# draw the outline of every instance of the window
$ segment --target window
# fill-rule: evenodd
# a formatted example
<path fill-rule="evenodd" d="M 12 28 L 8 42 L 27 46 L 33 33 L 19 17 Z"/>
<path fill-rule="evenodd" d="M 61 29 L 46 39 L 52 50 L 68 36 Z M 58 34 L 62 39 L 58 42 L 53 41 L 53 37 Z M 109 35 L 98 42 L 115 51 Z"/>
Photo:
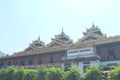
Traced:
<path fill-rule="evenodd" d="M 2 65 L 4 65 L 3 61 L 1 64 Z"/>
<path fill-rule="evenodd" d="M 80 50 L 80 52 L 90 51 L 92 49 L 87 49 L 85 50 Z"/>
<path fill-rule="evenodd" d="M 116 58 L 114 49 L 112 48 L 111 47 L 108 51 L 108 59 L 112 59 Z"/>
<path fill-rule="evenodd" d="M 55 59 L 53 54 L 51 55 L 49 55 L 48 62 L 51 63 L 55 63 Z"/>
<path fill-rule="evenodd" d="M 17 61 L 16 59 L 13 63 L 13 65 L 17 65 Z"/>
<path fill-rule="evenodd" d="M 25 65 L 23 58 L 21 61 L 21 65 Z"/>
<path fill-rule="evenodd" d="M 119 64 L 115 63 L 111 63 L 107 64 L 107 66 L 117 66 Z"/>
<path fill-rule="evenodd" d="M 71 53 L 78 53 L 78 51 L 70 51 L 72 52 L 68 52 Z"/>
<path fill-rule="evenodd" d="M 52 55 L 50 58 L 50 63 L 54 63 L 54 59 Z"/>
<path fill-rule="evenodd" d="M 90 64 L 90 62 L 83 62 L 84 65 L 86 65 Z"/>
<path fill-rule="evenodd" d="M 8 62 L 9 67 L 11 64 L 11 62 Z"/>
<path fill-rule="evenodd" d="M 40 55 L 38 58 L 38 64 L 42 64 L 42 57 Z"/>
<path fill-rule="evenodd" d="M 32 65 L 34 60 L 32 55 L 31 57 L 30 55 L 29 60 L 29 65 Z"/>
<path fill-rule="evenodd" d="M 7 68 L 7 65 L 3 62 L 0 63 L 0 68 Z"/>

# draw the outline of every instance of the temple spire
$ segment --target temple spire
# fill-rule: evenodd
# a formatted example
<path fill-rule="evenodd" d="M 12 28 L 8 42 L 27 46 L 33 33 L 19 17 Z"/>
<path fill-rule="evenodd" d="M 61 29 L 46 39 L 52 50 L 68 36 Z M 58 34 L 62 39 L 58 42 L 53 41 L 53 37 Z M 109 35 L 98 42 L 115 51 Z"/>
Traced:
<path fill-rule="evenodd" d="M 62 30 L 61 34 L 64 34 L 64 31 L 62 26 Z"/>
<path fill-rule="evenodd" d="M 92 27 L 95 27 L 94 22 L 93 20 L 92 25 Z"/>
<path fill-rule="evenodd" d="M 38 37 L 38 41 L 40 41 L 40 34 Z"/>

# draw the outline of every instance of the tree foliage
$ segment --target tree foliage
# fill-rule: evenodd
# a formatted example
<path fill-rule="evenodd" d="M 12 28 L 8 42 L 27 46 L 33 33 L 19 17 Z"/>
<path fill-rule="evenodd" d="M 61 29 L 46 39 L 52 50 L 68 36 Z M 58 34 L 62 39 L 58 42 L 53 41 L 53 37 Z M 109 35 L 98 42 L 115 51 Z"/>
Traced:
<path fill-rule="evenodd" d="M 111 71 L 110 76 L 110 80 L 120 80 L 120 66 L 115 66 L 117 67 L 113 67 L 113 69 Z"/>
<path fill-rule="evenodd" d="M 1 69 L 0 72 L 0 79 L 3 80 L 8 80 L 6 79 L 7 77 L 6 78 L 7 71 L 5 69 Z"/>
<path fill-rule="evenodd" d="M 15 80 L 15 71 L 16 71 L 15 67 L 11 66 L 9 67 L 8 67 L 6 71 L 6 74 L 7 78 L 6 76 L 7 80 Z"/>
<path fill-rule="evenodd" d="M 48 71 L 47 72 L 47 68 L 43 67 L 39 67 L 37 70 L 37 74 L 36 75 L 35 80 L 46 80 L 46 76 Z"/>
<path fill-rule="evenodd" d="M 50 68 L 41 67 L 37 69 L 27 69 L 23 68 L 23 67 L 18 69 L 12 66 L 13 67 L 9 67 L 5 69 L 0 69 L 0 80 L 82 80 L 80 75 L 80 71 L 75 67 L 70 68 L 70 70 L 68 71 L 63 72 L 65 71 L 63 71 L 59 68 L 54 67 Z M 85 80 L 102 80 L 106 79 L 103 74 L 103 70 L 101 68 L 97 67 L 92 67 L 88 69 L 87 68 L 85 75 L 86 73 L 85 78 Z M 109 80 L 120 80 L 120 66 L 119 66 L 112 68 L 112 70 L 110 72 L 109 76 Z"/>
<path fill-rule="evenodd" d="M 24 80 L 34 80 L 36 75 L 36 71 L 35 70 L 27 69 L 25 72 Z"/>
<path fill-rule="evenodd" d="M 16 80 L 24 80 L 25 72 L 25 71 L 24 67 L 22 67 L 16 71 L 15 76 Z"/>
<path fill-rule="evenodd" d="M 79 80 L 80 78 L 80 72 L 76 67 L 72 67 L 71 69 L 70 67 L 70 70 L 65 72 L 64 79 L 67 80 Z"/>
<path fill-rule="evenodd" d="M 51 67 L 53 68 L 49 68 L 48 70 L 47 77 L 48 80 L 62 80 L 63 78 L 63 74 L 64 74 L 62 70 L 59 68 Z"/>
<path fill-rule="evenodd" d="M 92 67 L 89 69 L 87 69 L 86 78 L 86 80 L 102 80 L 103 78 L 103 70 L 98 67 Z"/>
<path fill-rule="evenodd" d="M 1 69 L 0 72 L 0 79 L 5 80 L 15 80 L 15 69 L 16 71 L 15 67 L 11 66 L 11 67 L 6 68 L 8 69 Z"/>

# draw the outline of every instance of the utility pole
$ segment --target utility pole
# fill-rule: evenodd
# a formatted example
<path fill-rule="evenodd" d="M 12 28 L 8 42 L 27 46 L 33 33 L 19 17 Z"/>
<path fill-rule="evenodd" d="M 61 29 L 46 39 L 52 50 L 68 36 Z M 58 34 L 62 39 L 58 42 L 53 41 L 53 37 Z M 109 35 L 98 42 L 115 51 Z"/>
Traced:
<path fill-rule="evenodd" d="M 79 44 L 78 46 L 78 52 L 76 61 L 77 65 L 77 69 L 79 65 L 79 61 L 80 49 Z"/>

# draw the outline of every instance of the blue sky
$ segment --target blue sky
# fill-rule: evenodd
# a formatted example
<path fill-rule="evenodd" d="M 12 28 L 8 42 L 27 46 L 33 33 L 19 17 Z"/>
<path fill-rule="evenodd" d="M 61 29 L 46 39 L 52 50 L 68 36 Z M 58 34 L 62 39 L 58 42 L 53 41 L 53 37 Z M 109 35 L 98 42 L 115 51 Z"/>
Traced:
<path fill-rule="evenodd" d="M 120 29 L 119 31 L 120 23 L 120 0 L 1 0 L 0 3 L 0 50 L 6 53 L 11 54 L 15 52 L 21 51 L 28 47 L 29 45 L 32 41 L 37 39 L 40 34 L 41 40 L 42 40 L 47 44 L 52 40 L 50 39 L 55 37 L 53 36 L 61 33 L 62 27 L 64 28 L 64 32 L 68 35 L 69 35 L 71 39 L 73 39 L 74 42 L 81 38 L 83 36 L 82 32 L 86 30 L 86 28 L 90 28 L 92 24 L 92 22 L 101 29 L 102 32 L 108 36 L 111 36 L 120 35 Z"/>

